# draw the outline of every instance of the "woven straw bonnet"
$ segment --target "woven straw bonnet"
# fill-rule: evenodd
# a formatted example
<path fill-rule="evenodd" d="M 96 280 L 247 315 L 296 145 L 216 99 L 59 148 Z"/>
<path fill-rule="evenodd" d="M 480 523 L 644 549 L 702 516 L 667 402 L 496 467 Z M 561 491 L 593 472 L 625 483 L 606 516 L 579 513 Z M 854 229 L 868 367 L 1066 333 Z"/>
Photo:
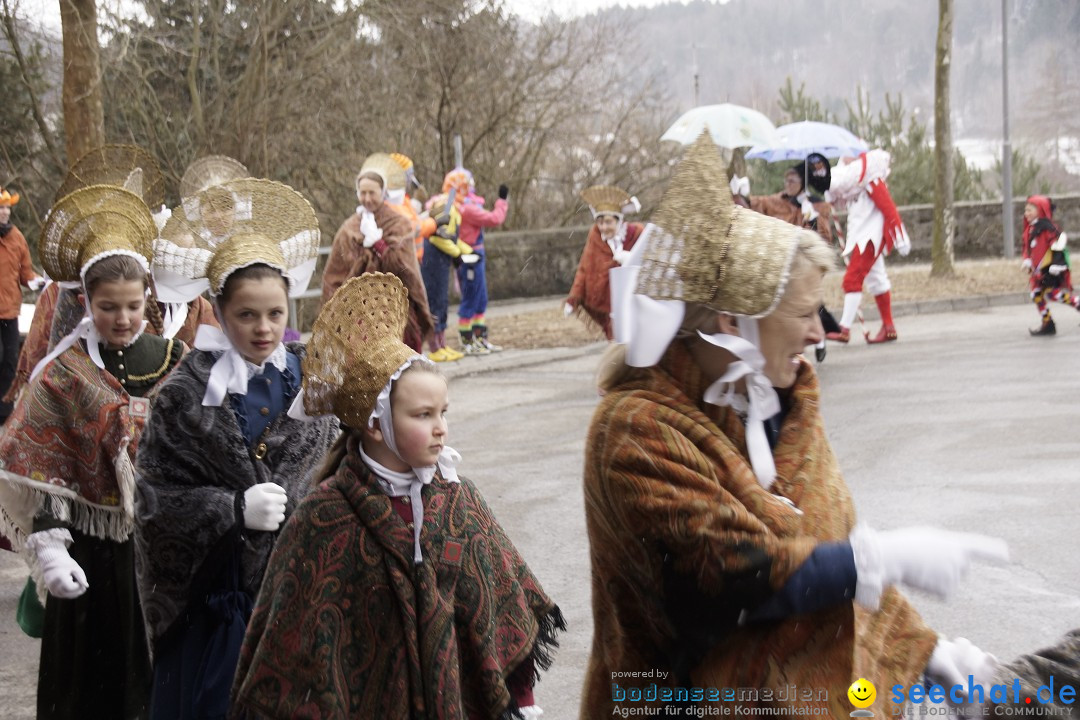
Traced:
<path fill-rule="evenodd" d="M 231 180 L 245 178 L 250 176 L 248 169 L 240 162 L 230 157 L 218 155 L 212 155 L 197 159 L 188 166 L 181 179 L 179 189 L 181 198 L 191 197 L 209 188 Z"/>
<path fill-rule="evenodd" d="M 625 191 L 613 186 L 593 186 L 581 191 L 581 198 L 588 204 L 594 215 L 605 214 L 609 213 L 622 215 L 622 209 L 630 200 L 630 195 Z"/>
<path fill-rule="evenodd" d="M 104 257 L 122 254 L 138 258 L 147 269 L 152 256 L 152 244 L 156 234 L 156 227 L 149 209 L 137 195 L 120 187 L 109 185 L 95 185 L 69 193 L 53 206 L 39 240 L 40 259 L 47 274 L 57 282 L 80 281 L 86 269 L 95 261 Z"/>
<path fill-rule="evenodd" d="M 56 196 L 59 200 L 75 190 L 93 185 L 111 185 L 120 186 L 140 196 L 149 208 L 158 208 L 164 201 L 164 180 L 158 164 L 148 152 L 138 146 L 109 144 L 89 151 L 76 161 L 69 171 Z"/>
<path fill-rule="evenodd" d="M 383 273 L 366 273 L 346 281 L 323 307 L 315 322 L 303 364 L 304 410 L 310 416 L 334 414 L 347 426 L 358 429 L 366 427 L 380 393 L 400 366 L 417 353 L 401 341 L 408 316 L 408 292 L 396 275 Z"/>
<path fill-rule="evenodd" d="M 317 257 L 320 239 L 318 221 L 313 209 L 304 197 L 287 185 L 266 179 L 244 178 L 208 188 L 177 207 L 163 230 L 156 246 L 155 265 L 192 279 L 204 277 L 209 280 L 211 293 L 218 296 L 231 272 L 255 264 L 267 264 L 283 273 Z M 208 209 L 225 212 L 224 227 L 208 227 Z"/>
<path fill-rule="evenodd" d="M 637 284 L 637 293 L 659 300 L 674 300 L 704 304 L 717 311 L 752 317 L 763 317 L 773 311 L 783 294 L 802 230 L 795 225 L 734 205 L 719 151 L 704 131 L 681 161 L 653 219 Z"/>
<path fill-rule="evenodd" d="M 388 192 L 405 188 L 407 180 L 404 168 L 391 155 L 384 153 L 374 153 L 365 158 L 357 177 L 356 184 L 358 185 L 360 176 L 367 172 L 372 172 L 384 179 L 384 190 Z"/>

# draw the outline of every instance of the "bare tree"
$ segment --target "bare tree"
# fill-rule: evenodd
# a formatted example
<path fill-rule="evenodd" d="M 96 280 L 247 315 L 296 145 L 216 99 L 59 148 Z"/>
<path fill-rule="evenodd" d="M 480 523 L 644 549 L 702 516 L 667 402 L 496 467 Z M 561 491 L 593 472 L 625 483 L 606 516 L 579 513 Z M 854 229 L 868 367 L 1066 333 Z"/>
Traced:
<path fill-rule="evenodd" d="M 936 46 L 935 77 L 935 176 L 934 217 L 931 277 L 945 277 L 954 275 L 953 250 L 955 227 L 953 200 L 953 154 L 950 119 L 950 77 L 952 49 L 953 0 L 939 0 L 939 22 Z"/>
<path fill-rule="evenodd" d="M 67 156 L 72 162 L 89 150 L 105 144 L 104 117 L 96 4 L 94 0 L 59 0 L 63 37 L 64 72 L 63 77 L 63 110 Z"/>

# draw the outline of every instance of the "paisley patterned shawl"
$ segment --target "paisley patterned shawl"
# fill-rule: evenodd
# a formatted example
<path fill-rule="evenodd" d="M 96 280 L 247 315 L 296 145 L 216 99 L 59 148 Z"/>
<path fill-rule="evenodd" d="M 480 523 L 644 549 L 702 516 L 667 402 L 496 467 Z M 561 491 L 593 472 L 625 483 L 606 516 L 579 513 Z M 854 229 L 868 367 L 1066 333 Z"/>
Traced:
<path fill-rule="evenodd" d="M 130 398 L 115 377 L 96 366 L 80 343 L 76 344 L 48 364 L 30 384 L 0 434 L 0 532 L 20 547 L 33 529 L 33 518 L 43 511 L 90 536 L 123 543 L 133 530 L 134 457 L 151 398 Z"/>
<path fill-rule="evenodd" d="M 217 552 L 223 542 L 231 542 L 236 520 L 235 495 L 258 483 L 273 482 L 284 487 L 288 496 L 288 516 L 311 487 L 309 476 L 337 435 L 337 418 L 328 417 L 309 423 L 291 419 L 284 413 L 274 420 L 259 439 L 267 446 L 263 460 L 256 460 L 243 437 L 228 395 L 220 407 L 204 407 L 201 403 L 215 354 L 196 350 L 187 355 L 160 389 L 137 460 L 136 527 L 136 573 L 149 637 L 157 644 L 174 625 L 178 626 L 199 578 L 214 578 L 218 569 L 213 563 L 226 561 L 230 552 Z M 242 557 L 243 586 L 254 597 L 258 592 L 276 533 L 247 531 Z M 289 343 L 288 348 L 302 358 L 305 350 L 300 343 Z"/>
<path fill-rule="evenodd" d="M 828 692 L 828 701 L 792 704 L 825 706 L 834 718 L 850 713 L 845 690 L 860 675 L 882 687 L 917 681 L 937 639 L 898 592 L 887 590 L 879 612 L 871 614 L 849 603 L 774 622 L 724 623 L 725 611 L 739 616 L 740 606 L 731 607 L 731 597 L 764 599 L 780 588 L 820 541 L 845 541 L 855 524 L 852 502 L 827 439 L 818 408 L 818 382 L 811 366 L 804 361 L 791 394 L 791 405 L 774 451 L 777 478 L 771 493 L 759 486 L 748 460 L 743 423 L 734 411 L 690 399 L 702 397 L 706 383 L 684 344 L 676 342 L 657 367 L 639 371 L 604 397 L 590 427 L 585 469 L 585 496 L 593 578 L 594 637 L 582 703 L 581 718 L 611 716 L 611 672 L 665 669 L 698 687 L 797 688 Z M 874 709 L 892 708 L 885 693 L 880 693 Z M 780 705 L 793 703 L 758 700 L 745 705 Z M 696 654 L 687 652 L 702 638 L 708 639 Z M 802 515 L 776 497 L 791 499 Z"/>
<path fill-rule="evenodd" d="M 529 658 L 539 670 L 548 668 L 556 630 L 564 629 L 563 618 L 495 520 L 478 490 L 464 477 L 460 484 L 445 483 L 440 476 L 424 488 L 425 520 L 421 538 L 424 562 L 414 567 L 412 556 L 413 536 L 352 448 L 335 476 L 324 482 L 304 500 L 284 530 L 271 558 L 266 581 L 249 625 L 234 685 L 234 714 L 239 717 L 332 719 L 363 718 L 460 720 L 509 717 L 515 708 L 505 679 Z"/>

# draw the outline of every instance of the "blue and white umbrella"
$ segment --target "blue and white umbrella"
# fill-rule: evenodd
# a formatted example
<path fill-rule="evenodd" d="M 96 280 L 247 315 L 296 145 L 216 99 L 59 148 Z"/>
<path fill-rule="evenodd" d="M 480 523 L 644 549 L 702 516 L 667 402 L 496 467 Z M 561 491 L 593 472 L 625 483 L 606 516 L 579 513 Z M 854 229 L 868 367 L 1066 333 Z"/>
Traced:
<path fill-rule="evenodd" d="M 776 129 L 776 142 L 756 144 L 746 155 L 746 159 L 764 159 L 769 162 L 776 162 L 788 160 L 802 160 L 812 153 L 818 153 L 829 158 L 858 155 L 869 150 L 868 145 L 844 128 L 832 124 L 810 121 L 802 121 L 781 126 Z"/>

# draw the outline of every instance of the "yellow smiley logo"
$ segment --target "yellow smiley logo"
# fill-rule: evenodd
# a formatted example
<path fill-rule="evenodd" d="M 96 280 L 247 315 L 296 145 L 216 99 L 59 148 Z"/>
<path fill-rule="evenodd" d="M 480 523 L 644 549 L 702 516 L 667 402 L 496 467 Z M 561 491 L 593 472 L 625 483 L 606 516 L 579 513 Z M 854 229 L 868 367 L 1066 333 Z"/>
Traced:
<path fill-rule="evenodd" d="M 876 698 L 876 690 L 873 684 L 864 678 L 859 678 L 848 689 L 848 698 L 853 705 L 858 708 L 865 708 L 870 706 Z"/>

